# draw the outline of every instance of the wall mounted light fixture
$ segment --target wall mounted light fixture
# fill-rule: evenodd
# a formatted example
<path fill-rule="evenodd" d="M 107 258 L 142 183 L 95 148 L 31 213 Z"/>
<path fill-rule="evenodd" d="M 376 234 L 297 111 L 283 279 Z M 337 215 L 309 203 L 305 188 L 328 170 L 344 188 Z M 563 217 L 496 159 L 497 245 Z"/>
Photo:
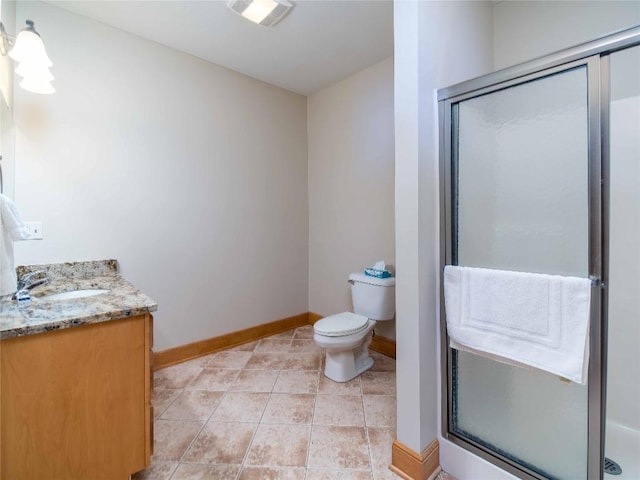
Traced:
<path fill-rule="evenodd" d="M 283 18 L 294 5 L 286 0 L 228 0 L 227 6 L 236 13 L 257 24 L 265 26 L 273 26 Z"/>
<path fill-rule="evenodd" d="M 51 82 L 54 78 L 49 69 L 52 65 L 39 34 L 35 29 L 33 20 L 26 20 L 26 27 L 21 30 L 16 37 L 8 35 L 1 21 L 0 24 L 0 54 L 7 55 L 18 63 L 15 71 L 22 79 L 19 85 L 24 89 L 33 93 L 50 94 L 56 92 Z"/>

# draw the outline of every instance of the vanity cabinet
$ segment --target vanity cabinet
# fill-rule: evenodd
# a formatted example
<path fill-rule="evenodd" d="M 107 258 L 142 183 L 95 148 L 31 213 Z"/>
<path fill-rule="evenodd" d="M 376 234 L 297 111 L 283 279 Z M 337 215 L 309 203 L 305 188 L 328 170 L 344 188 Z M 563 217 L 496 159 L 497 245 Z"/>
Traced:
<path fill-rule="evenodd" d="M 8 480 L 128 480 L 128 476 L 149 466 L 153 440 L 152 435 L 151 378 L 152 318 L 150 314 L 136 316 L 71 327 L 53 331 L 6 339 L 0 342 L 1 456 L 0 478 Z"/>

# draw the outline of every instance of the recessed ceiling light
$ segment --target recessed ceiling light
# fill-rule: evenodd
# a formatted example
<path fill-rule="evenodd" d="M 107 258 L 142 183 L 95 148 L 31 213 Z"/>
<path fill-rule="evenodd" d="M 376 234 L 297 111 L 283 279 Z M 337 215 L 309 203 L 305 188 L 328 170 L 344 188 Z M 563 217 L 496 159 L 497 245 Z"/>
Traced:
<path fill-rule="evenodd" d="M 229 0 L 227 6 L 232 10 L 247 19 L 257 24 L 265 26 L 273 26 L 284 17 L 293 6 L 291 3 L 285 0 Z"/>

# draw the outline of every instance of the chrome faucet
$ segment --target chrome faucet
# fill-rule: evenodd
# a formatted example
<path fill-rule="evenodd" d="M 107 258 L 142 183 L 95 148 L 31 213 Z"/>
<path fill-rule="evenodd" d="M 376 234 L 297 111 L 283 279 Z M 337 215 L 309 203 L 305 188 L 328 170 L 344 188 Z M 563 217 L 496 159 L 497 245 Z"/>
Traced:
<path fill-rule="evenodd" d="M 13 298 L 19 301 L 29 300 L 31 298 L 29 291 L 38 286 L 48 284 L 50 281 L 47 275 L 47 272 L 43 270 L 34 271 L 24 275 L 19 278 L 17 284 L 17 290 Z"/>

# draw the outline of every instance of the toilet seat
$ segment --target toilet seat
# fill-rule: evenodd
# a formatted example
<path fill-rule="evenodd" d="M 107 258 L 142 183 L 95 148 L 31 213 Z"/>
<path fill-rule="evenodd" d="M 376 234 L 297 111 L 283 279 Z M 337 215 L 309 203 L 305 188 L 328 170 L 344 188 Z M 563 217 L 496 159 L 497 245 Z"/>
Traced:
<path fill-rule="evenodd" d="M 368 317 L 350 312 L 344 312 L 323 318 L 314 324 L 314 333 L 329 337 L 338 337 L 355 334 L 364 331 L 368 328 L 369 322 Z"/>

